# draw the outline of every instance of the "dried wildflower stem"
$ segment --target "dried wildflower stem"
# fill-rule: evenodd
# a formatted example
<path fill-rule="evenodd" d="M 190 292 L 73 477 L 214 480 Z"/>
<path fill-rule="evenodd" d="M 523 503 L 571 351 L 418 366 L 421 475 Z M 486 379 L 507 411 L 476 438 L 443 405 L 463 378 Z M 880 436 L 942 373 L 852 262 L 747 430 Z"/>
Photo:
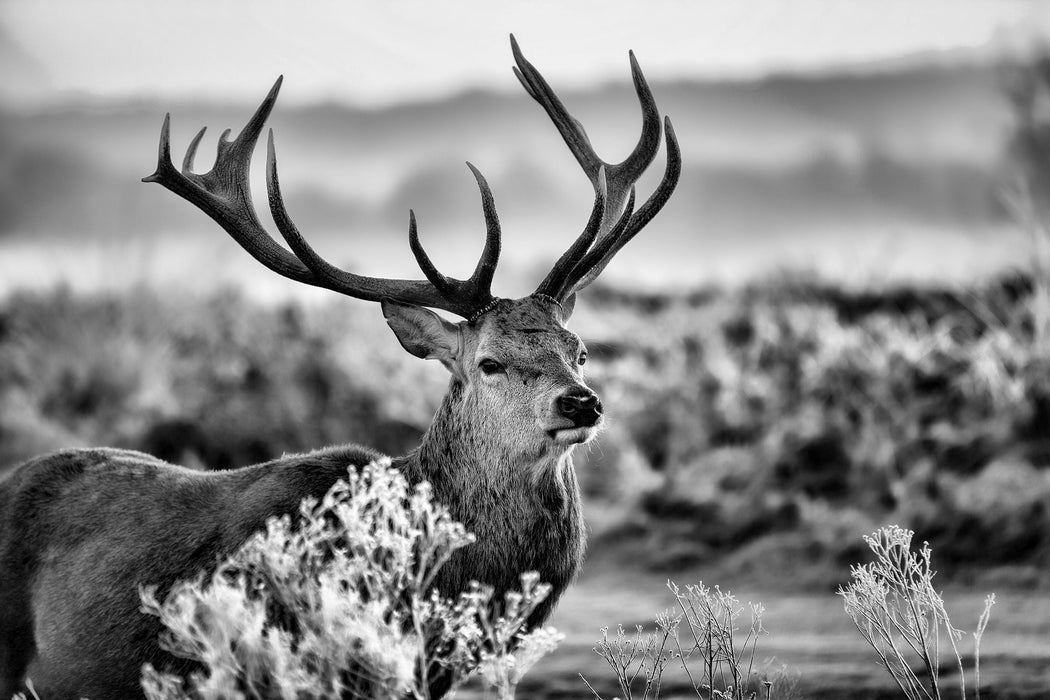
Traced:
<path fill-rule="evenodd" d="M 660 634 L 645 635 L 641 625 L 632 639 L 627 637 L 620 625 L 614 638 L 610 639 L 607 627 L 602 629 L 602 638 L 595 644 L 594 651 L 605 660 L 615 675 L 624 700 L 634 700 L 633 688 L 640 675 L 645 679 L 641 700 L 660 697 L 664 670 L 672 660 L 677 659 L 696 696 L 705 700 L 755 700 L 759 691 L 748 691 L 753 678 L 758 638 L 765 633 L 761 620 L 764 608 L 757 604 L 750 604 L 750 623 L 745 632 L 737 627 L 744 608 L 731 593 L 722 591 L 719 587 L 709 588 L 700 583 L 682 589 L 670 580 L 666 586 L 675 597 L 676 607 L 656 616 L 655 622 Z M 767 700 L 771 698 L 772 683 L 763 680 Z M 593 686 L 584 679 L 594 696 L 603 700 Z M 680 630 L 683 620 L 688 627 L 688 636 Z"/>
<path fill-rule="evenodd" d="M 979 652 L 980 648 L 981 640 L 990 618 L 991 610 L 997 600 L 994 593 L 986 597 L 983 609 L 978 621 L 977 628 L 973 634 L 975 645 L 975 694 L 976 700 L 980 700 L 980 656 Z"/>
<path fill-rule="evenodd" d="M 912 532 L 892 525 L 864 538 L 876 557 L 871 564 L 851 567 L 853 582 L 839 591 L 846 609 L 862 636 L 875 651 L 879 659 L 906 697 L 915 700 L 938 700 L 943 696 L 939 678 L 941 646 L 940 635 L 943 626 L 958 667 L 960 697 L 965 700 L 967 693 L 965 670 L 958 644 L 963 632 L 952 625 L 941 594 L 933 586 L 932 552 L 926 542 L 916 553 L 911 550 Z M 987 622 L 993 597 L 989 597 L 975 633 L 975 674 L 976 694 L 979 699 L 979 641 Z M 919 657 L 926 674 L 925 682 L 911 669 L 906 654 L 907 650 Z"/>
<path fill-rule="evenodd" d="M 601 695 L 597 692 L 582 673 L 577 674 L 595 697 L 598 700 L 603 700 Z"/>
<path fill-rule="evenodd" d="M 700 696 L 701 684 L 694 679 L 687 663 L 688 658 L 692 651 L 699 648 L 699 641 L 694 634 L 694 647 L 688 653 L 683 651 L 678 635 L 674 635 L 674 640 L 679 659 L 682 667 L 691 685 L 698 696 Z M 693 630 L 691 624 L 689 629 Z"/>

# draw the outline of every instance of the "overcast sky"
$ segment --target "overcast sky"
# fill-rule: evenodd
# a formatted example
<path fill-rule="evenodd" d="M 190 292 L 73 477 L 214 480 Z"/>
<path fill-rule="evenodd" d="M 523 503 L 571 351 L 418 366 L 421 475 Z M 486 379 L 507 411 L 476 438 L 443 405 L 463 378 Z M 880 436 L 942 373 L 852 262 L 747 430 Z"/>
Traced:
<path fill-rule="evenodd" d="M 946 52 L 946 58 L 1011 50 L 1037 36 L 1050 36 L 1050 10 L 1045 3 L 1010 0 L 841 0 L 747 1 L 651 0 L 627 3 L 611 0 L 496 2 L 492 0 L 347 2 L 280 2 L 276 0 L 148 2 L 141 0 L 2 0 L 0 10 L 0 99 L 14 105 L 77 98 L 176 97 L 191 96 L 254 101 L 280 72 L 289 78 L 282 100 L 304 102 L 331 99 L 369 105 L 440 95 L 469 88 L 519 89 L 511 74 L 507 35 L 513 30 L 529 57 L 562 87 L 625 77 L 627 48 L 634 48 L 650 78 L 748 76 L 783 70 L 804 70 L 898 59 L 926 52 Z"/>

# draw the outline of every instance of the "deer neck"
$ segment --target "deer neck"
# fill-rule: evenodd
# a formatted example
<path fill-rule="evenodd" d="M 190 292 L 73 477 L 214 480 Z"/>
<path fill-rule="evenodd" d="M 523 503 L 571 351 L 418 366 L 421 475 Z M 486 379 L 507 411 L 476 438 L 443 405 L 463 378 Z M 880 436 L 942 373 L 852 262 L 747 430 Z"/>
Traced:
<path fill-rule="evenodd" d="M 514 450 L 493 437 L 499 434 L 495 423 L 503 417 L 482 414 L 468 406 L 461 385 L 453 382 L 418 449 L 407 457 L 411 471 L 419 478 L 430 482 L 438 499 L 447 506 L 455 517 L 467 520 L 490 517 L 494 511 L 516 510 L 532 518 L 569 518 L 574 502 L 578 502 L 576 481 L 570 449 L 539 449 L 530 454 Z"/>
<path fill-rule="evenodd" d="M 455 595 L 477 580 L 493 587 L 499 600 L 505 591 L 519 589 L 521 572 L 538 571 L 541 580 L 552 585 L 552 595 L 534 612 L 529 625 L 545 621 L 562 592 L 578 574 L 584 554 L 585 536 L 579 490 L 569 450 L 531 455 L 516 454 L 494 443 L 491 423 L 499 417 L 474 415 L 464 406 L 461 388 L 453 384 L 419 448 L 405 457 L 400 465 L 414 480 L 429 480 L 436 500 L 447 507 L 451 515 L 477 537 L 475 544 L 457 551 L 438 576 L 437 586 L 445 595 Z"/>

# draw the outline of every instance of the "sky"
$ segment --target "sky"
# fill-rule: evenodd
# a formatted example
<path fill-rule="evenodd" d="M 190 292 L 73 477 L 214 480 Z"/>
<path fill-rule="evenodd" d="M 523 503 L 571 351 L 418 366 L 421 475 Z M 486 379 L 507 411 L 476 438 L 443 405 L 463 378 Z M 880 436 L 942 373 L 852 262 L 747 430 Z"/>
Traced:
<path fill-rule="evenodd" d="M 630 95 L 611 102 L 581 97 L 601 84 L 628 80 L 627 50 L 632 48 L 658 93 L 680 98 L 674 114 L 687 165 L 679 191 L 641 245 L 604 274 L 661 283 L 741 278 L 784 265 L 840 272 L 843 278 L 929 275 L 931 265 L 963 275 L 1001 262 L 1003 252 L 1026 250 L 995 232 L 961 225 L 972 201 L 995 198 L 991 186 L 974 198 L 972 184 L 990 182 L 989 161 L 1005 141 L 1001 101 L 993 87 L 972 86 L 988 64 L 1041 43 L 1050 46 L 1050 0 L 527 0 L 360 0 L 279 2 L 275 0 L 0 0 L 0 199 L 20 204 L 5 247 L 0 246 L 0 282 L 41 277 L 58 256 L 38 247 L 49 236 L 65 249 L 71 271 L 81 270 L 89 236 L 100 237 L 96 268 L 109 271 L 120 254 L 107 241 L 137 240 L 175 280 L 199 271 L 201 248 L 160 251 L 158 240 L 189 241 L 182 229 L 158 229 L 156 220 L 189 228 L 215 250 L 233 251 L 202 215 L 194 226 L 170 194 L 138 184 L 156 152 L 157 127 L 164 111 L 175 113 L 174 148 L 180 153 L 198 124 L 209 124 L 198 168 L 223 126 L 234 126 L 283 73 L 280 114 L 323 101 L 372 108 L 485 89 L 525 99 L 512 72 L 508 35 L 513 31 L 525 53 L 564 97 L 609 159 L 627 152 L 637 137 L 637 108 Z M 316 209 L 330 256 L 378 272 L 386 264 L 406 266 L 384 274 L 417 274 L 404 240 L 405 212 L 413 206 L 451 261 L 474 254 L 478 218 L 465 157 L 482 165 L 505 205 L 500 213 L 518 238 L 507 241 L 505 261 L 515 260 L 524 276 L 588 210 L 590 189 L 535 106 L 513 125 L 478 118 L 465 134 L 448 110 L 501 101 L 451 100 L 378 114 L 401 116 L 353 142 L 341 125 L 318 120 L 305 129 L 286 122 L 279 135 L 285 183 Z M 674 86 L 666 81 L 756 78 L 775 73 L 832 72 L 831 91 L 785 94 L 782 85 Z M 949 84 L 861 80 L 867 71 L 935 63 L 978 62 L 978 71 L 945 71 Z M 255 275 L 282 290 L 292 288 L 239 253 L 233 259 Z M 131 250 L 123 268 L 154 275 L 145 255 Z M 151 101 L 140 109 L 106 109 L 107 102 Z M 368 233 L 370 245 L 355 247 L 345 230 Z M 886 190 L 886 169 L 906 185 Z M 336 110 L 299 110 L 305 114 L 342 114 Z M 842 70 L 855 72 L 857 80 L 838 80 Z M 261 184 L 261 158 L 256 157 L 256 188 Z M 51 181 L 70 188 L 59 198 Z M 944 249 L 961 262 L 945 263 Z"/>
<path fill-rule="evenodd" d="M 511 75 L 507 34 L 514 32 L 529 57 L 562 87 L 574 87 L 623 78 L 627 48 L 635 50 L 650 79 L 752 77 L 774 72 L 816 70 L 898 60 L 932 52 L 956 59 L 1012 50 L 1039 36 L 1050 36 L 1050 6 L 1018 0 L 868 0 L 721 1 L 649 0 L 645 2 L 532 0 L 527 2 L 387 0 L 383 1 L 280 2 L 276 0 L 149 2 L 138 0 L 2 0 L 0 8 L 0 100 L 10 106 L 31 106 L 59 101 L 187 97 L 251 102 L 282 72 L 288 79 L 283 101 L 305 103 L 331 100 L 369 106 L 431 98 L 469 89 L 520 90 Z"/>

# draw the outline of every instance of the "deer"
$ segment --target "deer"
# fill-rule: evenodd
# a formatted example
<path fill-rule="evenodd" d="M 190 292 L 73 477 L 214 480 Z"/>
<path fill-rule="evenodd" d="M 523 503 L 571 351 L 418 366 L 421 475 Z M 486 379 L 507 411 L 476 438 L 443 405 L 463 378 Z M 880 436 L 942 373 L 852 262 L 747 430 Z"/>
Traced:
<path fill-rule="evenodd" d="M 413 356 L 440 362 L 451 375 L 447 391 L 417 448 L 391 462 L 411 483 L 429 482 L 435 499 L 477 537 L 475 543 L 458 551 L 438 574 L 436 589 L 453 597 L 474 581 L 492 587 L 498 597 L 518 586 L 520 572 L 536 571 L 552 592 L 529 619 L 530 627 L 543 623 L 582 567 L 586 536 L 578 482 L 572 460 L 573 449 L 594 439 L 604 424 L 604 404 L 582 377 L 587 352 L 580 337 L 566 328 L 578 293 L 594 281 L 612 259 L 665 205 L 680 179 L 681 155 L 670 120 L 662 117 L 633 52 L 628 57 L 642 116 L 642 134 L 623 162 L 607 163 L 596 154 L 584 130 L 510 36 L 515 73 L 528 95 L 542 106 L 593 186 L 595 199 L 586 225 L 530 296 L 514 299 L 497 297 L 490 291 L 501 248 L 501 227 L 490 188 L 480 171 L 468 162 L 480 192 L 486 233 L 482 254 L 468 280 L 442 275 L 421 245 L 414 211 L 409 213 L 409 247 L 425 279 L 374 278 L 345 271 L 324 260 L 302 236 L 287 211 L 280 189 L 272 128 L 267 135 L 266 183 L 269 207 L 286 249 L 261 225 L 252 201 L 248 177 L 252 154 L 282 85 L 281 76 L 236 139 L 223 132 L 213 169 L 200 175 L 192 169 L 204 128 L 190 142 L 180 171 L 170 159 L 170 112 L 162 122 L 156 171 L 142 180 L 157 183 L 207 214 L 256 260 L 284 278 L 377 303 L 400 345 Z M 348 443 L 227 471 L 202 471 L 169 464 L 141 452 L 111 448 L 66 449 L 23 462 L 0 483 L 0 699 L 25 690 L 27 677 L 42 698 L 141 698 L 140 669 L 147 662 L 162 670 L 184 664 L 159 646 L 159 620 L 139 612 L 141 585 L 166 587 L 215 566 L 275 517 L 295 514 L 304 498 L 321 496 L 348 471 L 382 457 L 370 448 Z M 660 182 L 636 210 L 634 186 L 664 143 L 667 162 Z M 439 682 L 430 687 L 435 698 L 444 691 Z M 455 323 L 436 311 L 462 318 Z"/>

